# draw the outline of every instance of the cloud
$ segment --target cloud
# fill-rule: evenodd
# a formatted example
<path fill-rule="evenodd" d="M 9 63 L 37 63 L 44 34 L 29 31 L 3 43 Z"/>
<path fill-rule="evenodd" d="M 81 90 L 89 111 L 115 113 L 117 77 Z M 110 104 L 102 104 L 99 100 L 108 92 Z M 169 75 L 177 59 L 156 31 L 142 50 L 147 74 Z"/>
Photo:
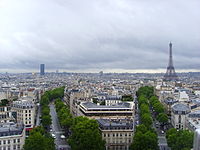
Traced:
<path fill-rule="evenodd" d="M 0 16 L 1 20 L 0 27 L 0 52 L 1 56 L 0 63 L 0 69 L 18 69 L 37 70 L 40 63 L 45 63 L 48 69 L 77 70 L 98 70 L 120 69 L 125 70 L 144 69 L 155 69 L 166 68 L 168 61 L 168 43 L 172 40 L 175 67 L 179 69 L 199 69 L 200 59 L 199 46 L 200 36 L 200 17 L 199 19 L 200 11 L 198 7 L 200 5 L 200 1 L 196 0 L 191 1 L 183 0 L 171 0 L 167 1 L 151 0 L 144 0 L 138 1 L 134 0 L 101 0 L 97 1 L 89 0 L 76 0 L 72 1 L 66 0 L 20 0 L 16 1 L 12 0 L 0 0 Z"/>

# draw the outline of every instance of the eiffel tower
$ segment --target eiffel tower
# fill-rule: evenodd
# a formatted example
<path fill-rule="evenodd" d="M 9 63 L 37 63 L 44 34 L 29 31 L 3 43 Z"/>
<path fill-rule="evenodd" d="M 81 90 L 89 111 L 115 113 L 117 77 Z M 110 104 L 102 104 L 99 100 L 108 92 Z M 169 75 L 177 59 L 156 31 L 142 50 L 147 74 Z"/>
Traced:
<path fill-rule="evenodd" d="M 173 65 L 172 52 L 172 44 L 170 41 L 169 46 L 169 62 L 166 73 L 165 72 L 164 79 L 166 81 L 174 81 L 178 80 L 178 77 L 175 71 L 175 69 Z"/>

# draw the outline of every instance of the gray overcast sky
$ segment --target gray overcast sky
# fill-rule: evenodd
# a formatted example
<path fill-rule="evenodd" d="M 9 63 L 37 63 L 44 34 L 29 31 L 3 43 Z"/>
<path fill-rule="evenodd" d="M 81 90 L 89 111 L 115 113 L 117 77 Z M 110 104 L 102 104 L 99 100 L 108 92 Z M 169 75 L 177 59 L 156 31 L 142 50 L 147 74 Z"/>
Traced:
<path fill-rule="evenodd" d="M 39 63 L 45 63 L 47 68 L 53 70 L 59 69 L 73 71 L 116 70 L 128 71 L 141 69 L 143 70 L 166 69 L 168 62 L 168 45 L 171 40 L 173 44 L 174 65 L 177 70 L 180 69 L 200 69 L 200 0 L 106 0 L 0 0 L 0 70 L 38 70 Z"/>

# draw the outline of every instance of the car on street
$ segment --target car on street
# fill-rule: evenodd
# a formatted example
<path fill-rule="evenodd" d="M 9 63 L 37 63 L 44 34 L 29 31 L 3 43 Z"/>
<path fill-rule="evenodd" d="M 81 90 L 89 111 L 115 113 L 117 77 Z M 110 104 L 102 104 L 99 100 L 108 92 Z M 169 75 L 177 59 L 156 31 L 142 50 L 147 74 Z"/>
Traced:
<path fill-rule="evenodd" d="M 158 127 L 160 126 L 158 122 L 156 124 L 156 128 L 160 128 Z"/>
<path fill-rule="evenodd" d="M 56 138 L 55 134 L 53 133 L 50 135 L 54 138 Z"/>
<path fill-rule="evenodd" d="M 61 139 L 65 139 L 66 137 L 63 135 L 60 136 Z"/>

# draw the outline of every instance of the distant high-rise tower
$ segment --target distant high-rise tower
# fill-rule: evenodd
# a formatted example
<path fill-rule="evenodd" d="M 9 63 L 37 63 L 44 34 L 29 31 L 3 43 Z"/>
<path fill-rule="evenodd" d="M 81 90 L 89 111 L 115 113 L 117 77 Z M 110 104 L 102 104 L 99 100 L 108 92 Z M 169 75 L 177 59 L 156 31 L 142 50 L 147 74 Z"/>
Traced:
<path fill-rule="evenodd" d="M 45 64 L 40 64 L 40 75 L 44 75 L 45 73 Z"/>
<path fill-rule="evenodd" d="M 173 65 L 172 50 L 172 44 L 170 41 L 169 48 L 169 62 L 166 73 L 165 72 L 164 79 L 166 81 L 174 81 L 178 80 L 178 77 L 175 71 L 175 69 Z"/>

